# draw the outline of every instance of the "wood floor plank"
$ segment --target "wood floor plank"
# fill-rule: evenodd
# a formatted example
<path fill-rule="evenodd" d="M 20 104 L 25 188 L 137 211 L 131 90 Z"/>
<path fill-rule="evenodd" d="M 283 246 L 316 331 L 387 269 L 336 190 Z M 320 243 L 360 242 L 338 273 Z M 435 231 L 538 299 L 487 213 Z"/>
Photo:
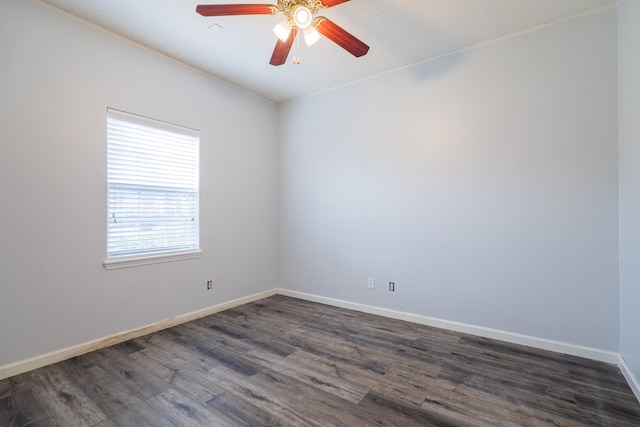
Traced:
<path fill-rule="evenodd" d="M 270 370 L 265 370 L 252 379 L 253 384 L 260 384 L 273 395 L 277 395 L 289 408 L 295 408 L 298 415 L 304 417 L 304 425 L 315 426 L 353 426 L 362 425 L 367 413 L 356 405 L 346 401 L 315 387 L 310 387 L 292 377 Z"/>
<path fill-rule="evenodd" d="M 325 369 L 321 369 L 321 365 L 308 358 L 297 357 L 296 353 L 284 358 L 279 358 L 263 351 L 254 351 L 246 355 L 253 360 L 262 365 L 265 369 L 269 369 L 288 376 L 297 380 L 311 387 L 314 387 L 352 403 L 357 404 L 366 394 L 369 390 L 369 388 L 356 382 L 349 381 L 337 375 L 335 370 L 329 372 Z"/>
<path fill-rule="evenodd" d="M 368 352 L 349 342 L 336 339 L 316 330 L 311 330 L 304 328 L 303 327 L 286 335 L 286 341 L 298 348 L 302 349 L 309 353 L 327 357 L 333 360 L 342 362 L 362 369 L 384 374 L 388 368 L 388 362 L 377 358 L 373 355 L 374 351 Z"/>
<path fill-rule="evenodd" d="M 185 366 L 189 366 L 189 368 L 196 371 L 206 373 L 218 364 L 209 357 L 193 350 L 190 345 L 184 343 L 176 339 L 166 331 L 162 331 L 152 334 L 149 338 L 149 343 L 153 346 L 151 352 L 164 355 L 169 359 L 173 358 L 175 362 Z"/>
<path fill-rule="evenodd" d="M 576 398 L 577 407 L 586 413 L 590 413 L 594 416 L 611 422 L 612 424 L 622 426 L 636 426 L 640 425 L 640 408 L 636 405 L 631 405 L 625 402 L 617 401 L 606 396 L 595 397 L 577 393 Z"/>
<path fill-rule="evenodd" d="M 164 359 L 157 351 L 152 351 L 148 349 L 144 349 L 130 356 L 141 363 L 147 365 L 149 374 L 157 376 L 172 388 L 188 396 L 197 402 L 204 403 L 224 392 L 224 389 L 212 382 L 207 380 L 205 376 L 191 369 L 187 364 Z"/>
<path fill-rule="evenodd" d="M 171 421 L 172 424 L 178 426 L 200 426 L 205 427 L 214 426 L 233 426 L 233 422 L 227 421 L 211 412 L 208 408 L 194 401 L 187 396 L 174 389 L 170 389 L 162 393 L 147 400 L 147 403 L 157 411 Z"/>
<path fill-rule="evenodd" d="M 472 414 L 478 422 L 487 425 L 499 425 L 512 427 L 526 425 L 548 425 L 548 423 L 524 414 L 519 415 L 506 405 L 500 399 L 496 399 L 491 395 L 482 395 L 482 393 L 468 393 L 469 389 L 463 386 L 442 387 L 438 384 L 429 388 L 427 395 L 421 407 L 430 412 L 439 413 L 446 416 L 455 416 L 455 414 Z"/>
<path fill-rule="evenodd" d="M 372 426 L 550 426 L 640 426 L 640 405 L 617 367 L 595 361 L 338 308 L 281 296 L 274 296 L 0 381 L 0 426 L 90 426 L 94 427 L 137 426 Z"/>
<path fill-rule="evenodd" d="M 235 370 L 239 373 L 245 375 L 253 375 L 261 371 L 261 367 L 241 357 L 242 353 L 236 350 L 233 345 L 226 341 L 227 338 L 221 338 L 214 333 L 209 329 L 190 322 L 189 324 L 180 325 L 179 328 L 183 336 L 180 338 L 191 350 L 204 356 L 216 365 L 221 364 Z"/>
<path fill-rule="evenodd" d="M 207 402 L 207 406 L 211 408 L 218 416 L 227 420 L 235 426 L 242 426 L 259 427 L 263 426 L 278 427 L 288 427 L 294 425 L 276 416 L 269 411 L 258 407 L 229 392 L 224 392 Z"/>
<path fill-rule="evenodd" d="M 314 417 L 310 418 L 295 405 L 290 401 L 288 396 L 281 394 L 277 388 L 267 387 L 248 378 L 239 376 L 234 372 L 223 366 L 218 366 L 210 371 L 210 378 L 225 388 L 228 392 L 237 397 L 239 401 L 245 402 L 270 413 L 281 422 L 286 422 L 298 426 L 309 425 L 313 425 Z"/>
<path fill-rule="evenodd" d="M 454 373 L 450 372 L 441 374 L 438 379 L 445 379 L 451 382 L 480 390 L 486 393 L 493 394 L 514 406 L 522 405 L 531 407 L 546 414 L 551 419 L 566 417 L 584 425 L 589 425 L 591 414 L 578 410 L 573 396 L 554 396 L 552 385 L 526 384 L 517 382 L 513 379 L 504 379 L 498 378 L 494 375 L 488 376 L 467 371 Z"/>
<path fill-rule="evenodd" d="M 13 394 L 24 391 L 29 390 L 32 386 L 30 379 L 30 377 L 27 373 L 26 375 L 21 375 L 8 378 L 0 381 L 0 399 L 3 399 Z"/>
<path fill-rule="evenodd" d="M 252 348 L 259 348 L 277 355 L 286 356 L 296 351 L 295 347 L 273 339 L 269 336 L 274 333 L 272 328 L 266 330 L 262 328 L 262 325 L 255 325 L 259 322 L 252 321 L 234 322 L 225 319 L 221 319 L 208 326 L 209 331 L 225 339 L 225 344 L 230 340 L 238 342 L 244 342 Z"/>
<path fill-rule="evenodd" d="M 429 383 L 434 380 L 434 377 L 427 375 L 423 372 L 419 373 L 409 381 L 405 381 L 404 376 L 401 381 L 396 381 L 398 378 L 394 372 L 395 366 L 391 366 L 388 371 L 381 373 L 375 372 L 368 369 L 364 369 L 325 357 L 299 351 L 292 358 L 291 362 L 295 364 L 297 359 L 303 360 L 308 359 L 301 364 L 313 366 L 317 370 L 322 370 L 328 376 L 334 376 L 348 382 L 361 385 L 368 390 L 373 390 L 392 397 L 403 399 L 419 406 L 425 399 Z M 407 372 L 406 368 L 403 372 Z"/>
<path fill-rule="evenodd" d="M 119 427 L 111 421 L 110 420 L 106 420 L 104 421 L 103 421 L 94 425 L 93 427 Z"/>
<path fill-rule="evenodd" d="M 170 385 L 154 375 L 150 375 L 148 367 L 131 357 L 125 357 L 114 347 L 110 347 L 96 354 L 98 359 L 97 364 L 107 373 L 113 378 L 117 380 L 143 400 L 161 393 L 169 389 Z"/>
<path fill-rule="evenodd" d="M 108 419 L 95 403 L 87 396 L 81 388 L 69 381 L 62 370 L 60 365 L 53 365 L 49 369 L 36 371 L 32 376 L 33 380 L 35 397 L 43 404 L 51 418 L 63 425 L 84 426 L 92 426 Z"/>
<path fill-rule="evenodd" d="M 401 400 L 389 397 L 372 390 L 359 404 L 359 408 L 371 414 L 374 419 L 378 420 L 378 425 L 391 426 L 407 426 L 405 427 L 418 426 L 457 427 L 482 427 L 482 424 L 473 420 L 461 419 L 454 420 L 436 411 L 431 412 L 427 409 L 418 408 L 407 404 Z"/>
<path fill-rule="evenodd" d="M 4 398 L 0 399 L 0 425 L 4 427 L 19 427 L 35 425 L 39 424 L 44 425 L 48 424 L 56 426 L 61 426 L 61 424 L 51 419 L 44 405 L 37 397 L 32 388 L 14 393 Z"/>
<path fill-rule="evenodd" d="M 521 363 L 516 366 L 485 360 L 481 357 L 464 355 L 454 350 L 450 356 L 446 365 L 440 375 L 442 377 L 447 370 L 454 371 L 456 375 L 465 374 L 471 376 L 492 379 L 505 385 L 514 390 L 522 389 L 528 392 L 547 395 L 559 400 L 575 403 L 574 391 L 570 384 L 564 378 L 554 377 L 543 371 L 532 370 Z"/>
<path fill-rule="evenodd" d="M 123 384 L 118 376 L 112 376 L 98 366 L 87 368 L 67 371 L 71 379 L 76 381 L 77 385 L 82 388 L 85 394 L 108 416 L 110 421 L 120 426 L 154 425 L 159 426 L 170 426 L 171 424 L 166 418 L 156 412 L 140 397 Z"/>

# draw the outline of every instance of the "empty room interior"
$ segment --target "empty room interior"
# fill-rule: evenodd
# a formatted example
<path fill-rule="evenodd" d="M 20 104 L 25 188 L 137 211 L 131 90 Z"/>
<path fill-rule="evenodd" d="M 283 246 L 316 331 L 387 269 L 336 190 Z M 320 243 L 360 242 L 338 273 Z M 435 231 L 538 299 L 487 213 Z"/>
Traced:
<path fill-rule="evenodd" d="M 113 363 L 140 365 L 163 340 L 211 335 L 206 352 L 229 351 L 233 357 L 212 357 L 208 381 L 223 388 L 193 404 L 191 424 L 178 417 L 181 388 L 162 377 L 150 388 L 131 389 L 164 422 L 134 425 L 300 425 L 358 425 L 474 425 L 550 425 L 590 425 L 585 419 L 554 413 L 554 404 L 526 412 L 506 387 L 500 396 L 471 381 L 472 370 L 494 347 L 460 365 L 460 348 L 477 342 L 512 352 L 499 365 L 529 352 L 558 365 L 566 359 L 609 368 L 629 398 L 623 402 L 605 389 L 593 409 L 584 409 L 593 397 L 566 397 L 581 418 L 604 412 L 593 425 L 640 425 L 640 11 L 640 1 L 574 0 L 580 11 L 469 45 L 443 21 L 425 19 L 443 3 L 456 4 L 467 20 L 481 1 L 353 0 L 319 11 L 368 43 L 370 51 L 359 59 L 327 40 L 299 48 L 300 64 L 269 65 L 276 39 L 270 28 L 283 17 L 242 16 L 206 17 L 196 14 L 194 1 L 147 2 L 197 25 L 219 57 L 208 59 L 220 71 L 211 71 L 171 52 L 171 32 L 196 33 L 195 26 L 175 28 L 160 19 L 158 33 L 167 51 L 64 9 L 75 1 L 0 0 L 0 425 L 26 425 L 30 416 L 43 425 L 64 425 L 65 413 L 46 402 L 41 393 L 78 385 L 63 375 L 74 362 L 94 383 L 105 382 L 109 356 L 127 354 Z M 112 110 L 194 129 L 199 134 L 198 245 L 192 256 L 110 265 L 107 250 L 107 119 Z M 330 361 L 345 364 L 359 343 L 367 347 L 367 389 L 358 381 L 309 395 L 315 403 L 338 396 L 354 408 L 339 415 L 293 398 L 308 378 L 294 367 L 302 357 L 318 372 Z M 255 394 L 271 380 L 292 391 L 291 404 L 250 400 L 230 378 L 242 368 L 247 378 L 258 376 Z M 406 25 L 427 28 L 433 39 L 458 47 L 420 58 L 411 53 L 430 40 L 398 36 Z M 380 392 L 376 378 L 410 371 L 416 386 L 402 398 Z M 132 419 L 85 391 L 95 408 L 91 425 L 126 425 Z M 494 412 L 473 416 L 483 405 L 433 407 L 445 398 L 486 391 Z M 441 360 L 406 344 L 442 341 Z M 125 2 L 110 2 L 124 26 L 137 24 Z M 318 344 L 327 336 L 347 339 L 328 351 Z M 384 70 L 382 57 L 410 63 Z M 242 331 L 269 331 L 267 336 L 242 339 Z M 233 46 L 215 47 L 219 37 L 235 37 Z M 228 410 L 219 423 L 212 418 L 223 402 Z M 94 0 L 83 6 L 106 9 L 108 1 Z M 377 33 L 357 20 L 381 22 Z M 512 2 L 489 0 L 492 7 L 514 7 Z M 234 34 L 235 22 L 256 29 Z M 521 417 L 507 420 L 499 408 Z M 145 24 L 152 24 L 156 12 L 150 10 Z M 388 39 L 404 43 L 396 51 Z"/>

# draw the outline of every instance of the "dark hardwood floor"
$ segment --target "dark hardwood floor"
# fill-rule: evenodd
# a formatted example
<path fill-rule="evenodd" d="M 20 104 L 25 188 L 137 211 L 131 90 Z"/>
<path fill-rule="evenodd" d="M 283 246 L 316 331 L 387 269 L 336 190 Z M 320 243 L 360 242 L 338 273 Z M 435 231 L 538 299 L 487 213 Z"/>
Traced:
<path fill-rule="evenodd" d="M 288 426 L 617 426 L 640 426 L 640 405 L 616 367 L 597 362 L 274 295 L 266 299 L 0 381 L 0 426 Z"/>

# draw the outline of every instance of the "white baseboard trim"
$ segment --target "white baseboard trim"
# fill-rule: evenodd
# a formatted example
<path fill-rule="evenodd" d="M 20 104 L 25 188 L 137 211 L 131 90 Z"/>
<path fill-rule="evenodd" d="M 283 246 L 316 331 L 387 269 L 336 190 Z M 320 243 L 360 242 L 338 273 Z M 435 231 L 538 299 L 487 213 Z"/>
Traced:
<path fill-rule="evenodd" d="M 77 345 L 31 358 L 0 366 L 0 380 L 77 356 L 122 342 L 191 321 L 225 310 L 275 295 L 277 290 L 273 289 L 244 297 L 240 298 L 182 315 L 166 319 L 149 325 Z"/>
<path fill-rule="evenodd" d="M 622 355 L 620 355 L 619 358 L 618 366 L 637 399 L 640 403 L 640 380 L 635 376 L 630 368 L 624 359 Z"/>
<path fill-rule="evenodd" d="M 640 384 L 619 354 L 612 352 L 498 330 L 388 309 L 279 288 L 269 290 L 226 302 L 131 330 L 16 362 L 0 366 L 0 380 L 122 342 L 207 316 L 228 309 L 259 300 L 277 294 L 367 313 L 455 331 L 556 352 L 567 354 L 618 365 L 636 395 L 640 401 Z"/>
<path fill-rule="evenodd" d="M 445 329 L 527 346 L 600 361 L 614 365 L 619 364 L 619 357 L 618 353 L 587 347 L 499 330 L 445 320 L 404 312 L 362 304 L 284 289 L 278 289 L 277 293 L 282 295 L 362 312 L 434 327 Z"/>

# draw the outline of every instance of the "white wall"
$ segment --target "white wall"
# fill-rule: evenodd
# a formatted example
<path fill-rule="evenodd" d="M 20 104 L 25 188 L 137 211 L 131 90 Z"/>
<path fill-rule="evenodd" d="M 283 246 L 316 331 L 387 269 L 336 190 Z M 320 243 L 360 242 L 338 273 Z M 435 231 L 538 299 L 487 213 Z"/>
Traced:
<path fill-rule="evenodd" d="M 281 120 L 286 121 L 281 143 L 281 279 L 283 287 L 302 292 L 613 352 L 618 351 L 618 266 L 616 12 L 612 11 L 571 20 L 490 45 L 401 70 L 334 91 L 289 103 L 281 109 Z M 367 276 L 377 279 L 377 290 L 367 291 Z M 395 294 L 384 289 L 391 279 L 397 285 Z"/>
<path fill-rule="evenodd" d="M 145 325 L 150 323 L 277 287 L 276 226 L 276 130 L 277 106 L 32 1 L 4 0 L 0 2 L 0 209 L 0 366 Z M 105 142 L 107 106 L 198 129 L 201 133 L 201 244 L 204 254 L 200 259 L 106 272 L 101 264 L 105 256 L 106 174 Z M 214 280 L 214 291 L 206 291 L 207 279 Z"/>
<path fill-rule="evenodd" d="M 638 78 L 640 74 L 640 53 L 638 49 L 638 40 L 640 40 L 640 2 L 633 0 L 621 0 L 618 6 L 619 106 L 620 190 L 620 295 L 621 327 L 620 352 L 636 379 L 636 387 L 640 387 L 640 332 L 640 118 L 640 84 Z"/>

